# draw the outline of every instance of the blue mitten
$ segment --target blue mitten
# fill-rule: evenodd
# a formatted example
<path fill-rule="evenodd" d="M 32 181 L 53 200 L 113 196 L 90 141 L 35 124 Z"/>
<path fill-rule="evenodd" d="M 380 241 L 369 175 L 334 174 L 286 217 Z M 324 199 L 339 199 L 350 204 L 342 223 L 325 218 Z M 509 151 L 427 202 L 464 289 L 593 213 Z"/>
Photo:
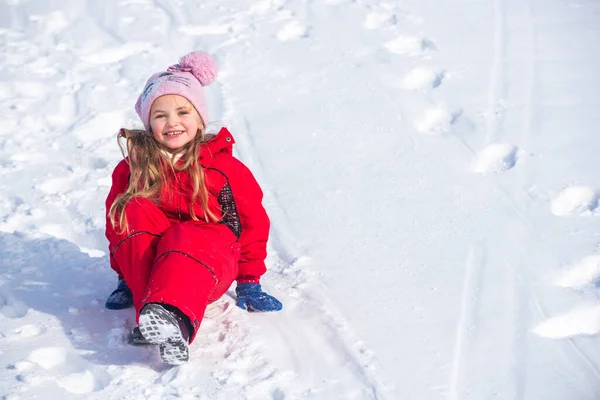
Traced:
<path fill-rule="evenodd" d="M 130 289 L 127 285 L 124 279 L 119 280 L 117 289 L 112 292 L 107 299 L 105 303 L 105 308 L 112 310 L 119 310 L 129 308 L 133 306 L 133 297 L 132 293 Z"/>
<path fill-rule="evenodd" d="M 260 284 L 246 283 L 237 286 L 235 290 L 237 297 L 236 305 L 245 310 L 252 312 L 256 311 L 259 312 L 263 312 L 278 311 L 282 309 L 282 303 L 274 297 L 262 291 Z"/>

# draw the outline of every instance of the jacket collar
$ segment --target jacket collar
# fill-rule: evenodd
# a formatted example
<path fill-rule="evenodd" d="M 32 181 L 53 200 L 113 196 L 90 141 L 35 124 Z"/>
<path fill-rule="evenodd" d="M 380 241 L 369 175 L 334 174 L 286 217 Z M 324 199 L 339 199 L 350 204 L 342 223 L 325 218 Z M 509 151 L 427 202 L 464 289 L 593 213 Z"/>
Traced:
<path fill-rule="evenodd" d="M 224 153 L 229 155 L 233 155 L 233 145 L 235 141 L 233 137 L 226 127 L 222 127 L 216 136 L 215 136 L 203 144 L 200 151 L 199 160 L 203 165 L 207 165 L 211 163 L 215 156 L 219 153 Z"/>

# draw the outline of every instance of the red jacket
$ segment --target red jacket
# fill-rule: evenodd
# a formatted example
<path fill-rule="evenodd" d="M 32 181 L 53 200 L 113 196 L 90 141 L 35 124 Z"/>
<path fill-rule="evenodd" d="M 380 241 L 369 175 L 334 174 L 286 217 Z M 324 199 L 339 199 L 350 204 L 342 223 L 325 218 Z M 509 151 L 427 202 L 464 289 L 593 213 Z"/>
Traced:
<path fill-rule="evenodd" d="M 262 203 L 263 193 L 253 175 L 243 163 L 232 156 L 234 139 L 226 128 L 222 128 L 217 135 L 202 146 L 198 159 L 204 170 L 205 183 L 209 193 L 209 208 L 221 218 L 226 210 L 225 216 L 221 222 L 227 225 L 237 237 L 241 247 L 241 256 L 239 263 L 238 283 L 259 283 L 260 276 L 265 273 L 266 246 L 269 233 L 270 222 Z M 158 205 L 172 223 L 177 223 L 191 220 L 189 209 L 192 188 L 191 179 L 186 172 L 178 171 L 163 186 Z M 130 172 L 129 165 L 126 158 L 117 165 L 112 175 L 112 186 L 106 201 L 107 218 L 106 233 L 107 238 L 111 238 L 112 226 L 108 218 L 108 212 L 118 194 L 123 193 L 128 188 Z M 200 204 L 194 204 L 195 215 L 203 222 L 204 212 Z M 111 266 L 116 272 L 120 271 L 113 257 L 111 257 Z"/>

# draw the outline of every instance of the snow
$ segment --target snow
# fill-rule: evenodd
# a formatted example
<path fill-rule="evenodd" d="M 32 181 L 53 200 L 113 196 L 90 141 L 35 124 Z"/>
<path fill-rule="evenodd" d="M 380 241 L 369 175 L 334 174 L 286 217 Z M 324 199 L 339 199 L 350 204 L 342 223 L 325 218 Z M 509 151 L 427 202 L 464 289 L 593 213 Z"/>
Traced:
<path fill-rule="evenodd" d="M 563 190 L 553 199 L 551 207 L 553 214 L 558 216 L 579 215 L 583 215 L 595 210 L 598 205 L 598 194 L 592 188 L 585 186 L 572 186 Z"/>
<path fill-rule="evenodd" d="M 569 288 L 577 288 L 586 285 L 593 284 L 600 276 L 600 255 L 594 255 L 592 256 L 587 256 L 570 266 L 567 270 L 562 272 L 557 280 L 558 285 Z"/>
<path fill-rule="evenodd" d="M 518 149 L 514 146 L 507 144 L 495 143 L 487 146 L 480 151 L 477 156 L 475 168 L 475 172 L 483 173 L 494 172 L 503 172 L 512 168 L 516 165 L 517 159 Z"/>
<path fill-rule="evenodd" d="M 599 215 L 600 166 L 598 49 L 600 5 L 597 1 L 344 0 L 110 1 L 4 0 L 0 4 L 0 383 L 3 399 L 47 398 L 216 399 L 596 399 L 600 397 Z M 109 269 L 103 216 L 110 175 L 121 156 L 115 140 L 119 127 L 141 127 L 132 107 L 146 79 L 193 49 L 213 52 L 221 71 L 207 93 L 214 129 L 225 124 L 236 137 L 236 153 L 260 180 L 273 225 L 264 288 L 284 302 L 282 313 L 250 314 L 235 307 L 233 290 L 209 308 L 187 364 L 170 368 L 161 363 L 157 350 L 127 345 L 127 334 L 135 324 L 131 310 L 107 311 L 103 300 L 116 286 L 116 275 Z"/>
<path fill-rule="evenodd" d="M 443 78 L 444 80 L 445 75 L 444 71 L 437 71 L 434 69 L 427 67 L 417 67 L 407 73 L 402 80 L 401 87 L 408 90 L 425 90 L 431 88 L 436 88 L 441 85 Z"/>

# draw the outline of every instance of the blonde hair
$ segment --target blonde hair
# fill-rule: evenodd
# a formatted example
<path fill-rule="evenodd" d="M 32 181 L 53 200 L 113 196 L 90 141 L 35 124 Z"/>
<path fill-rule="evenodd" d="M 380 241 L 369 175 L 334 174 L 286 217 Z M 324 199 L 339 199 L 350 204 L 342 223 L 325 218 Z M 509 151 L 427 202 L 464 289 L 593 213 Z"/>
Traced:
<path fill-rule="evenodd" d="M 126 139 L 126 149 L 131 174 L 127 190 L 117 196 L 108 213 L 113 228 L 118 229 L 122 233 L 129 230 L 125 212 L 125 208 L 128 202 L 135 198 L 145 198 L 158 203 L 163 185 L 169 177 L 169 172 L 176 179 L 175 171 L 186 171 L 190 176 L 193 189 L 190 201 L 189 213 L 192 219 L 198 221 L 200 220 L 194 211 L 194 204 L 198 201 L 204 211 L 205 221 L 210 222 L 219 222 L 221 218 L 209 209 L 209 195 L 205 182 L 204 172 L 198 160 L 200 149 L 206 139 L 205 129 L 203 125 L 192 140 L 170 157 L 166 153 L 162 145 L 154 139 L 152 133 L 142 130 L 133 130 L 121 129 L 116 138 L 124 158 L 125 152 L 121 139 Z M 174 164 L 176 154 L 182 154 L 182 163 Z"/>

